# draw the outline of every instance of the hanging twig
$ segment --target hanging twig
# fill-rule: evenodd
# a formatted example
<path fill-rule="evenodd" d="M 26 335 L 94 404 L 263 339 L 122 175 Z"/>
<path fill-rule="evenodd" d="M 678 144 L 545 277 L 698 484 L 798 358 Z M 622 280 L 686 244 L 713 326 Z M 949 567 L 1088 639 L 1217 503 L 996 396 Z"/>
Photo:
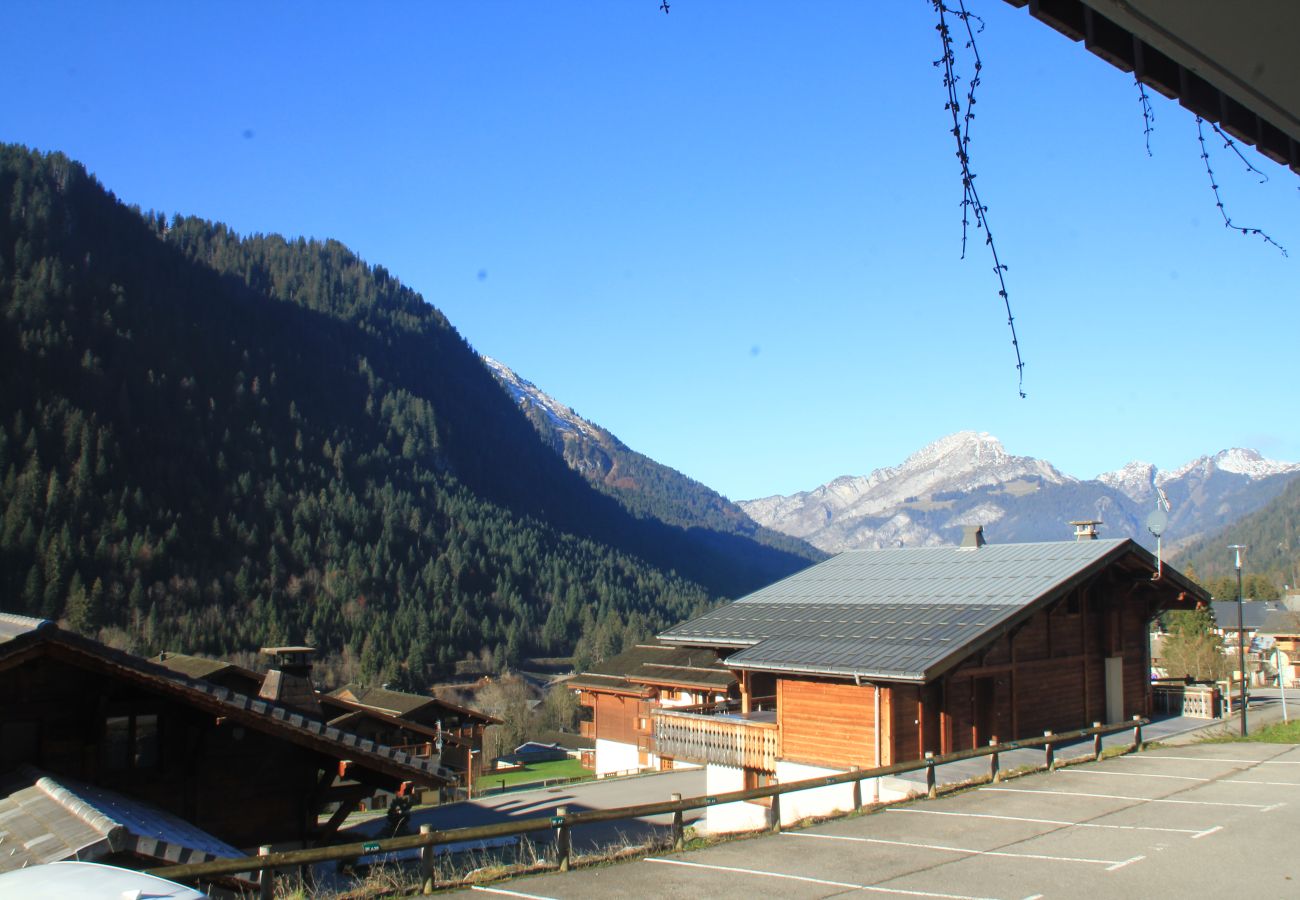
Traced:
<path fill-rule="evenodd" d="M 950 9 L 943 0 L 931 0 L 938 16 L 937 29 L 943 45 L 943 55 L 933 64 L 943 69 L 945 87 L 948 97 L 945 107 L 952 115 L 952 132 L 956 145 L 956 154 L 962 170 L 963 199 L 962 204 L 962 259 L 965 254 L 970 215 L 973 211 L 975 226 L 984 231 L 999 285 L 999 294 L 1006 309 L 1019 380 L 1018 393 L 1022 399 L 1026 396 L 1023 387 L 1024 365 L 1021 355 L 1005 280 L 1007 266 L 1000 262 L 987 216 L 988 209 L 981 202 L 970 165 L 969 148 L 971 123 L 974 117 L 975 91 L 979 84 L 982 65 L 975 42 L 975 31 L 970 24 L 973 17 L 979 24 L 979 30 L 983 31 L 983 21 L 966 10 L 963 0 L 957 0 L 957 9 Z M 972 52 L 974 73 L 966 93 L 967 107 L 963 116 L 959 95 L 952 36 L 947 19 L 948 13 L 962 22 L 967 34 L 966 48 Z"/>
<path fill-rule="evenodd" d="M 1227 135 L 1222 130 L 1215 122 L 1211 121 L 1209 123 L 1217 135 L 1224 140 L 1224 147 L 1233 151 L 1242 163 L 1244 164 L 1248 171 L 1260 177 L 1259 183 L 1263 184 L 1270 180 L 1267 175 L 1253 166 L 1241 152 L 1236 143 Z"/>
<path fill-rule="evenodd" d="M 1139 99 L 1143 113 L 1144 123 L 1144 133 L 1146 148 L 1149 157 L 1153 156 L 1150 143 L 1150 137 L 1154 129 L 1153 125 L 1155 117 L 1154 112 L 1144 85 L 1141 81 L 1135 80 L 1140 95 Z"/>
<path fill-rule="evenodd" d="M 1203 119 L 1197 115 L 1196 120 L 1198 139 L 1201 146 L 1201 153 L 1214 195 L 1217 206 L 1222 216 L 1226 228 L 1238 231 L 1244 235 L 1257 235 L 1265 242 L 1275 247 L 1285 256 L 1289 256 L 1286 249 L 1261 229 L 1241 226 L 1234 223 L 1227 213 L 1212 167 L 1203 131 Z M 1242 157 L 1232 141 L 1228 140 L 1226 146 L 1234 150 L 1250 170 L 1263 175 Z M 1217 134 L 1226 138 L 1216 125 L 1211 124 Z"/>
<path fill-rule="evenodd" d="M 668 0 L 662 0 L 662 1 L 659 7 L 666 15 L 670 13 L 670 8 Z"/>

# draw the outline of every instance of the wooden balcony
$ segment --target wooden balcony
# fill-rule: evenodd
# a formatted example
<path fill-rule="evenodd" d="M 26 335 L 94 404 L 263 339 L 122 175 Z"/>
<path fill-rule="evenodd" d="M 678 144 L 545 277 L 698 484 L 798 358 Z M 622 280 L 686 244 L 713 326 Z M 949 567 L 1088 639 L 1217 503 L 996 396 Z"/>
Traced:
<path fill-rule="evenodd" d="M 655 743 L 658 755 L 699 763 L 712 763 L 771 772 L 775 772 L 775 761 L 778 754 L 779 734 L 774 713 L 728 714 L 714 715 L 661 708 L 653 713 Z"/>

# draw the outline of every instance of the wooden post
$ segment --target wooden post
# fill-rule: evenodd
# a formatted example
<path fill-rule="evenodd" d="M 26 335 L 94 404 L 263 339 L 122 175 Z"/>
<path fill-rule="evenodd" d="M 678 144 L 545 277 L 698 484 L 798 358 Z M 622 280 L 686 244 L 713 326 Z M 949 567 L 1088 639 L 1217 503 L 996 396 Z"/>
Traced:
<path fill-rule="evenodd" d="M 264 868 L 260 870 L 259 879 L 259 896 L 260 900 L 272 900 L 274 893 L 274 869 L 270 868 Z M 268 856 L 272 851 L 271 845 L 263 845 L 258 848 L 258 856 Z"/>
<path fill-rule="evenodd" d="M 1099 730 L 1094 736 L 1094 745 L 1093 747 L 1094 761 L 1100 760 L 1102 753 L 1102 735 Z M 1101 729 L 1101 722 L 1093 722 L 1091 726 L 1095 729 Z"/>
<path fill-rule="evenodd" d="M 853 810 L 856 812 L 861 810 L 862 806 L 862 790 L 861 779 L 856 779 L 853 783 L 852 800 Z M 859 770 L 859 766 L 853 765 L 850 769 L 855 772 Z"/>
<path fill-rule="evenodd" d="M 774 833 L 779 833 L 782 827 L 781 820 L 780 795 L 776 794 L 770 798 L 771 802 L 769 809 L 769 820 L 770 830 Z"/>
<path fill-rule="evenodd" d="M 1055 767 L 1054 749 L 1054 745 L 1051 740 L 1053 733 L 1051 730 L 1045 730 L 1043 736 L 1047 739 L 1044 745 L 1046 767 L 1048 772 L 1054 771 Z"/>
<path fill-rule="evenodd" d="M 924 755 L 927 764 L 926 769 L 926 774 L 927 794 L 928 798 L 933 799 L 937 797 L 937 789 L 934 759 L 934 754 L 930 751 L 926 751 Z"/>
<path fill-rule="evenodd" d="M 568 810 L 567 806 L 558 806 L 553 820 L 555 824 L 557 859 L 560 872 L 565 872 L 569 871 L 571 845 L 569 827 L 565 820 Z"/>
<path fill-rule="evenodd" d="M 432 843 L 421 845 L 420 852 L 420 866 L 422 886 L 422 894 L 433 894 L 433 872 L 435 848 Z M 427 835 L 433 831 L 431 824 L 421 824 L 419 830 L 421 835 Z"/>
<path fill-rule="evenodd" d="M 684 850 L 684 839 L 683 816 L 682 810 L 678 809 L 673 812 L 672 831 L 673 848 L 675 852 L 680 852 Z M 679 802 L 682 798 L 681 793 L 671 793 L 670 800 L 674 802 Z"/>
<path fill-rule="evenodd" d="M 1134 724 L 1133 729 L 1133 746 L 1132 748 L 1134 752 L 1140 750 L 1142 743 L 1142 725 L 1140 715 L 1134 715 L 1133 720 Z"/>
<path fill-rule="evenodd" d="M 998 741 L 997 736 L 990 739 L 989 746 L 994 748 L 990 756 L 990 781 L 997 784 L 1001 779 L 999 760 Z"/>

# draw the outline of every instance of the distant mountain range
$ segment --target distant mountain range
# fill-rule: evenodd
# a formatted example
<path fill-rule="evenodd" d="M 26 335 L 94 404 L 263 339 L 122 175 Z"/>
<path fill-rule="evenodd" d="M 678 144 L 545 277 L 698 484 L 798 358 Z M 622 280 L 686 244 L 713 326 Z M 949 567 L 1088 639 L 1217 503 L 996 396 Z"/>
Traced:
<path fill-rule="evenodd" d="M 912 455 L 898 466 L 878 469 L 866 476 L 844 476 L 808 491 L 744 501 L 737 505 L 761 525 L 805 540 L 828 553 L 855 548 L 932 545 L 956 542 L 964 525 L 983 525 L 988 539 L 1007 542 L 1065 539 L 1071 535 L 1069 520 L 1101 519 L 1103 536 L 1131 537 L 1150 547 L 1156 542 L 1144 525 L 1162 490 L 1172 507 L 1163 540 L 1170 550 L 1266 506 L 1300 471 L 1300 464 L 1267 460 L 1254 450 L 1234 448 L 1198 458 L 1172 471 L 1161 471 L 1149 463 L 1135 462 L 1087 481 L 1068 476 L 1045 460 L 1009 454 L 999 441 L 987 433 L 964 431 L 942 438 Z"/>

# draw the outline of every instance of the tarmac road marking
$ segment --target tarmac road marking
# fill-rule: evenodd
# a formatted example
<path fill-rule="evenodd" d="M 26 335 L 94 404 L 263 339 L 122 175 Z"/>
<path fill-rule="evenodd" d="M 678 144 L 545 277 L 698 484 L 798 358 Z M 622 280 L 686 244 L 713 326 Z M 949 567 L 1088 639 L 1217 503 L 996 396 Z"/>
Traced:
<path fill-rule="evenodd" d="M 1266 805 L 1262 804 L 1186 800 L 1163 798 L 1154 798 L 1067 791 L 984 787 L 979 790 L 986 791 L 1032 794 L 1042 794 L 1124 800 L 1151 803 L 1161 803 L 1185 805 L 1203 805 L 1221 807 L 1250 808 L 1267 811 L 1285 804 Z"/>
<path fill-rule="evenodd" d="M 1120 772 L 1109 770 L 1101 770 L 1077 768 L 1075 769 L 1067 770 L 1070 774 L 1078 774 L 1112 776 L 1136 778 L 1174 779 L 1201 782 L 1207 782 L 1215 780 L 1211 778 L 1176 775 L 1168 775 L 1148 773 Z"/>
<path fill-rule="evenodd" d="M 915 848 L 970 855 L 1066 862 L 1101 865 L 1106 866 L 1108 871 L 1116 869 L 1146 857 L 1140 856 L 1124 860 L 1070 857 L 1050 855 L 990 850 L 981 850 L 943 845 L 863 837 L 817 834 L 802 832 L 784 832 L 784 836 L 846 841 Z"/>
<path fill-rule="evenodd" d="M 1262 781 L 1239 779 L 1224 779 L 1219 783 L 1230 784 L 1241 784 L 1273 786 L 1300 787 L 1300 783 L 1288 782 L 1282 782 Z"/>
<path fill-rule="evenodd" d="M 553 898 L 542 895 L 532 894 L 488 886 L 472 885 L 471 890 L 519 898 L 525 898 L 525 900 L 557 900 L 557 898 Z"/>
<path fill-rule="evenodd" d="M 871 892 L 917 897 L 939 898 L 939 900 L 994 900 L 994 898 L 973 897 L 962 895 L 915 890 L 842 882 L 757 869 L 708 864 L 683 860 L 648 857 L 644 862 L 674 865 L 714 871 L 753 875 Z"/>
<path fill-rule="evenodd" d="M 1259 760 L 1239 759 L 1232 759 L 1209 757 L 1158 756 L 1153 755 L 1149 756 L 1144 754 L 1141 759 L 1145 761 L 1181 761 L 1204 762 L 1235 763 L 1254 765 L 1300 765 L 1300 761 Z"/>
<path fill-rule="evenodd" d="M 1222 830 L 1223 826 L 1214 826 L 1206 830 L 1192 836 L 1192 839 L 1198 839 Z"/>
<path fill-rule="evenodd" d="M 1149 831 L 1190 834 L 1195 838 L 1222 828 L 1222 826 L 1214 826 L 1207 831 L 1205 830 L 1150 826 L 1123 825 L 1082 822 L 988 814 L 954 812 L 918 809 L 901 809 L 887 808 L 886 813 L 906 813 L 1014 821 L 1071 827 L 1134 831 Z"/>

